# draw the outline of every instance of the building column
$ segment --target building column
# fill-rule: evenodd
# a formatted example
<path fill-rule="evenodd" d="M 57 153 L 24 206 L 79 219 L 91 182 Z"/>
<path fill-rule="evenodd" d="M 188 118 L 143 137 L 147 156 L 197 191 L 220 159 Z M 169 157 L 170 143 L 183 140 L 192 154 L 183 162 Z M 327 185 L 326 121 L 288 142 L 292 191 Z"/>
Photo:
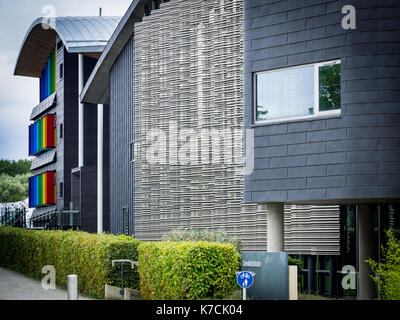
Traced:
<path fill-rule="evenodd" d="M 371 270 L 369 266 L 365 261 L 370 258 L 374 258 L 375 251 L 374 250 L 375 245 L 374 236 L 374 213 L 371 207 L 367 205 L 359 205 L 357 217 L 358 221 L 358 263 L 359 267 L 358 280 L 358 299 L 363 300 L 367 300 L 374 299 L 375 295 L 375 288 L 373 280 L 370 278 Z"/>
<path fill-rule="evenodd" d="M 284 204 L 282 203 L 268 203 L 267 224 L 267 252 L 284 252 Z"/>
<path fill-rule="evenodd" d="M 78 122 L 78 167 L 83 167 L 84 165 L 84 105 L 81 101 L 80 96 L 84 87 L 84 58 L 82 54 L 80 54 L 79 57 L 79 65 L 78 70 L 79 68 L 78 81 L 78 97 L 79 101 Z"/>
<path fill-rule="evenodd" d="M 329 270 L 329 297 L 335 297 L 337 294 L 336 286 L 337 284 L 337 264 L 336 257 L 334 256 L 329 256 L 330 265 Z"/>
<path fill-rule="evenodd" d="M 104 151 L 103 143 L 104 113 L 103 115 L 104 106 L 101 104 L 99 104 L 98 107 L 97 140 L 97 199 L 97 232 L 102 234 L 103 230 L 103 149 Z"/>
<path fill-rule="evenodd" d="M 315 261 L 316 257 L 311 255 L 307 257 L 308 261 L 308 267 L 307 286 L 307 290 L 309 294 L 314 294 L 315 292 Z"/>

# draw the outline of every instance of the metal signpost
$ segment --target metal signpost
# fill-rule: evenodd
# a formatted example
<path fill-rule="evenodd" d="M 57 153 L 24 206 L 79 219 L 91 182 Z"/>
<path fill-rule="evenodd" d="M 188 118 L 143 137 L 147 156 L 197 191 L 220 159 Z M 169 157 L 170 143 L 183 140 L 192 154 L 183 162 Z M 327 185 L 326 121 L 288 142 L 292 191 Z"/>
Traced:
<path fill-rule="evenodd" d="M 130 260 L 124 259 L 122 260 L 112 260 L 112 267 L 116 266 L 115 265 L 115 263 L 121 263 L 121 286 L 120 295 L 123 296 L 124 296 L 124 266 L 123 268 L 124 263 L 130 263 L 131 265 L 131 269 L 135 268 L 134 267 L 134 265 L 138 265 L 138 262 Z"/>
<path fill-rule="evenodd" d="M 255 273 L 248 271 L 242 271 L 240 272 L 236 272 L 237 278 L 237 282 L 239 286 L 243 289 L 243 300 L 245 300 L 247 299 L 246 294 L 246 289 L 251 287 L 253 285 Z"/>

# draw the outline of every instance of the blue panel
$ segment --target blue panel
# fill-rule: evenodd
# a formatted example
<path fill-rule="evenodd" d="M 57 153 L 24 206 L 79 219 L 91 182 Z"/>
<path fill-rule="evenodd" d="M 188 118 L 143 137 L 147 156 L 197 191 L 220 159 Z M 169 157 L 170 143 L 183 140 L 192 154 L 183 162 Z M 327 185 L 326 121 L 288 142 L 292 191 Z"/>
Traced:
<path fill-rule="evenodd" d="M 32 132 L 31 127 L 30 125 L 28 129 L 29 131 L 29 143 L 28 141 L 29 145 L 29 150 L 28 154 L 31 155 L 32 153 L 31 147 L 32 143 L 31 130 Z"/>
<path fill-rule="evenodd" d="M 45 71 L 44 80 L 45 84 L 44 88 L 45 86 L 44 95 L 44 101 L 47 97 L 48 91 L 48 64 L 46 63 Z"/>
<path fill-rule="evenodd" d="M 38 206 L 39 204 L 39 178 L 37 175 L 35 178 L 35 206 Z"/>
<path fill-rule="evenodd" d="M 33 129 L 33 153 L 34 155 L 37 151 L 37 132 L 36 128 L 37 126 L 38 125 L 34 124 Z"/>
<path fill-rule="evenodd" d="M 44 101 L 43 100 L 44 94 L 43 95 L 44 85 L 44 71 L 43 69 L 42 74 L 40 80 L 40 102 Z"/>
<path fill-rule="evenodd" d="M 29 199 L 29 206 L 31 209 L 32 205 L 32 189 L 31 182 L 31 178 L 28 179 L 29 193 L 28 195 Z"/>
<path fill-rule="evenodd" d="M 46 98 L 48 98 L 51 94 L 51 80 L 52 82 L 51 69 L 52 62 L 51 59 L 51 54 L 49 58 L 48 57 L 47 70 L 47 86 L 48 92 L 47 90 Z"/>
<path fill-rule="evenodd" d="M 288 254 L 285 252 L 273 252 L 251 251 L 244 251 L 242 254 L 242 270 L 250 271 L 255 273 L 254 283 L 247 291 L 247 295 L 248 299 L 261 300 L 288 300 L 289 296 L 288 275 Z"/>

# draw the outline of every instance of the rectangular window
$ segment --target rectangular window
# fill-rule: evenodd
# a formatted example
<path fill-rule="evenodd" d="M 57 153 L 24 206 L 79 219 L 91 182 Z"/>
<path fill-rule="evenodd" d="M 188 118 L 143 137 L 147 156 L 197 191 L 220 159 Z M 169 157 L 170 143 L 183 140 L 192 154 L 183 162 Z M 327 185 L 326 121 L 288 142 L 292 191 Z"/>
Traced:
<path fill-rule="evenodd" d="M 63 43 L 62 40 L 59 40 L 57 43 L 57 51 L 58 51 L 63 47 Z"/>
<path fill-rule="evenodd" d="M 60 66 L 60 72 L 59 70 L 60 76 L 60 80 L 63 79 L 64 67 L 63 63 L 61 63 Z"/>
<path fill-rule="evenodd" d="M 127 208 L 123 208 L 123 231 L 125 235 L 129 236 L 129 209 Z"/>
<path fill-rule="evenodd" d="M 62 182 L 60 184 L 60 198 L 63 198 L 64 196 L 64 186 Z"/>
<path fill-rule="evenodd" d="M 60 130 L 59 128 L 60 132 L 60 139 L 63 139 L 64 130 L 63 129 L 63 123 L 60 124 Z"/>
<path fill-rule="evenodd" d="M 256 73 L 254 81 L 255 85 L 255 122 L 267 122 L 306 118 L 330 114 L 340 114 L 341 102 L 341 91 L 340 60 L 332 61 L 301 66 Z"/>

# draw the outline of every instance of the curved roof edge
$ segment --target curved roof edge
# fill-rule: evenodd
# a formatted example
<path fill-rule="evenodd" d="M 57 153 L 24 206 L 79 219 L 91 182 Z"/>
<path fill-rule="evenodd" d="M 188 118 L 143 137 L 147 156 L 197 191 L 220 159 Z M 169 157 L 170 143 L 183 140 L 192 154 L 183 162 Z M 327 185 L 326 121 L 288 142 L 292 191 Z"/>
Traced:
<path fill-rule="evenodd" d="M 109 73 L 114 63 L 130 38 L 134 33 L 134 24 L 141 21 L 144 15 L 144 8 L 147 4 L 151 9 L 151 0 L 134 0 L 121 20 L 110 40 L 106 46 L 84 88 L 80 96 L 82 102 L 96 104 L 107 104 L 109 100 Z"/>
<path fill-rule="evenodd" d="M 40 77 L 50 51 L 55 47 L 57 34 L 60 37 L 67 51 L 71 53 L 78 53 L 87 54 L 100 53 L 103 51 L 115 29 L 120 21 L 121 17 L 68 17 L 46 18 L 41 17 L 35 20 L 30 27 L 27 32 L 22 43 L 14 71 L 14 75 L 34 77 Z"/>

